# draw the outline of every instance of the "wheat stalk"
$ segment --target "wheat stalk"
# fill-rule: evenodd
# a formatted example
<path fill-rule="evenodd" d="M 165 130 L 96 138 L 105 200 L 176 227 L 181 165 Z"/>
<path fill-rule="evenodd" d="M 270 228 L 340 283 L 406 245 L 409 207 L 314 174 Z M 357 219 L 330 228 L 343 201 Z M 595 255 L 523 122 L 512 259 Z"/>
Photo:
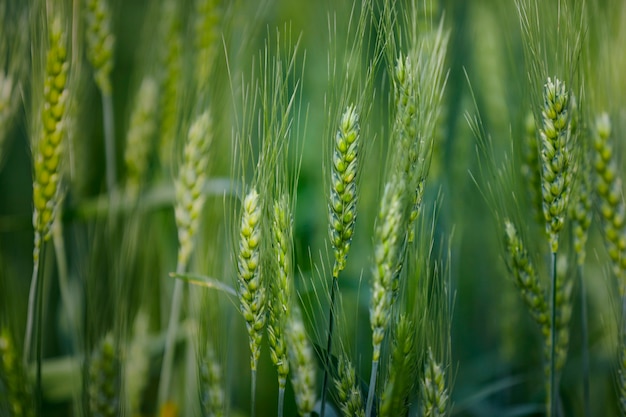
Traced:
<path fill-rule="evenodd" d="M 34 105 L 33 148 L 33 225 L 35 233 L 33 255 L 33 273 L 30 286 L 24 348 L 24 364 L 30 359 L 31 340 L 35 318 L 37 315 L 37 380 L 39 389 L 41 378 L 41 331 L 42 322 L 43 250 L 51 235 L 51 227 L 56 218 L 60 198 L 61 168 L 67 125 L 67 113 L 69 105 L 68 77 L 69 69 L 66 32 L 59 17 L 53 17 L 51 13 L 48 18 L 46 52 L 40 63 L 43 71 L 43 83 L 34 85 L 42 87 L 43 102 L 40 106 Z"/>
<path fill-rule="evenodd" d="M 184 273 L 195 245 L 195 238 L 199 228 L 200 219 L 206 197 L 203 190 L 207 182 L 208 152 L 212 139 L 212 123 L 210 109 L 206 110 L 198 116 L 190 126 L 183 154 L 183 162 L 179 169 L 179 173 L 175 185 L 176 194 L 175 217 L 178 232 L 179 246 L 176 273 Z M 183 281 L 176 279 L 171 305 L 159 391 L 159 403 L 163 405 L 169 394 L 169 388 L 172 367 L 175 335 L 177 331 L 183 294 Z"/>

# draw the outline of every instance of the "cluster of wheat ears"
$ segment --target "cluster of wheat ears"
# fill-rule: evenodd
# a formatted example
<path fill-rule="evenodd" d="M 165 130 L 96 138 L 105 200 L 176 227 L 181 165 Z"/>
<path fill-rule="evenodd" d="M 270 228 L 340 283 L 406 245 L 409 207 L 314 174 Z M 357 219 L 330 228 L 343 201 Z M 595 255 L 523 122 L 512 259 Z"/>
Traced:
<path fill-rule="evenodd" d="M 0 416 L 203 416 L 244 415 L 359 416 L 626 415 L 626 208 L 621 181 L 620 135 L 626 125 L 623 78 L 626 7 L 621 1 L 529 0 L 459 2 L 427 0 L 355 0 L 334 3 L 226 0 L 155 0 L 128 4 L 119 0 L 27 0 L 0 3 L 0 195 L 10 196 L 0 203 Z M 26 204 L 14 203 L 27 184 Z"/>

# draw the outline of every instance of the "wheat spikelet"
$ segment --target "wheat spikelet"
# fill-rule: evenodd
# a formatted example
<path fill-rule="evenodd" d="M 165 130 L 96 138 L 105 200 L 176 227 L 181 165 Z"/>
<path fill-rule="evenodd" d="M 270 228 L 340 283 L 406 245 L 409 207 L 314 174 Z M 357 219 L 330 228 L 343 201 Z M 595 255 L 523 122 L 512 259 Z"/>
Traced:
<path fill-rule="evenodd" d="M 7 327 L 3 327 L 0 331 L 0 384 L 3 388 L 0 397 L 0 411 L 6 405 L 12 417 L 27 417 L 34 416 L 33 400 L 30 389 L 26 372 L 19 357 L 12 337 Z"/>
<path fill-rule="evenodd" d="M 569 122 L 570 118 L 569 103 L 569 94 L 563 82 L 558 79 L 553 80 L 549 77 L 544 87 L 544 102 L 542 112 L 542 127 L 540 131 L 541 143 L 541 167 L 543 210 L 546 226 L 546 231 L 549 237 L 552 254 L 558 251 L 558 237 L 564 223 L 566 211 L 570 194 L 571 173 L 570 171 L 571 159 L 569 147 L 569 139 L 570 131 Z"/>
<path fill-rule="evenodd" d="M 115 38 L 111 29 L 111 14 L 108 2 L 107 0 L 85 0 L 85 9 L 87 52 L 88 58 L 95 72 L 94 77 L 97 85 L 104 95 L 110 95 L 112 91 L 110 76 L 113 65 Z"/>
<path fill-rule="evenodd" d="M 446 387 L 445 374 L 439 363 L 435 359 L 431 349 L 429 347 L 428 355 L 426 359 L 421 393 L 422 395 L 422 415 L 425 417 L 441 417 L 446 415 L 449 401 L 448 391 Z"/>
<path fill-rule="evenodd" d="M 120 375 L 119 358 L 113 336 L 109 333 L 102 339 L 97 347 L 90 355 L 89 368 L 89 377 L 88 400 L 89 409 L 92 416 L 105 417 L 113 417 L 118 415 L 120 406 Z"/>
<path fill-rule="evenodd" d="M 156 131 L 157 89 L 156 81 L 151 77 L 146 77 L 142 82 L 137 95 L 135 105 L 130 120 L 130 125 L 128 130 L 124 160 L 126 165 L 126 180 L 127 190 L 131 195 L 135 199 L 145 179 L 148 167 L 149 157 L 153 137 Z"/>
<path fill-rule="evenodd" d="M 286 336 L 291 372 L 291 378 L 297 405 L 299 416 L 310 416 L 316 402 L 315 390 L 316 376 L 315 369 L 314 354 L 306 333 L 300 310 L 297 306 L 292 306 L 292 313 L 289 318 L 286 332 Z"/>
<path fill-rule="evenodd" d="M 360 142 L 359 137 L 359 124 L 358 115 L 354 106 L 348 106 L 342 116 L 339 128 L 336 134 L 334 143 L 329 210 L 330 236 L 335 255 L 335 263 L 333 269 L 333 277 L 337 278 L 340 272 L 345 266 L 346 259 L 350 246 L 355 225 L 357 204 L 357 180 Z"/>
<path fill-rule="evenodd" d="M 341 412 L 344 417 L 365 417 L 364 405 L 361 392 L 357 383 L 355 370 L 347 356 L 344 354 L 339 357 L 338 374 L 334 381 L 335 388 L 338 396 L 338 401 Z"/>
<path fill-rule="evenodd" d="M 194 246 L 194 239 L 199 227 L 200 216 L 205 202 L 205 194 L 203 190 L 207 180 L 208 150 L 212 140 L 212 122 L 209 109 L 207 109 L 197 117 L 189 129 L 187 141 L 184 148 L 183 159 L 175 184 L 176 194 L 175 216 L 177 225 L 179 242 L 178 265 L 185 269 Z"/>
<path fill-rule="evenodd" d="M 273 271 L 273 276 L 270 280 L 270 290 L 271 298 L 268 307 L 269 312 L 268 331 L 271 358 L 278 371 L 279 389 L 285 389 L 286 379 L 289 372 L 289 363 L 284 331 L 289 312 L 291 287 L 290 283 L 292 271 L 291 262 L 292 218 L 287 198 L 284 194 L 280 199 L 275 202 L 273 209 L 272 228 L 272 248 L 273 258 L 276 262 Z"/>
<path fill-rule="evenodd" d="M 240 309 L 243 315 L 248 330 L 251 356 L 251 371 L 256 371 L 262 337 L 262 331 L 265 323 L 266 293 L 261 274 L 261 260 L 260 249 L 262 234 L 261 216 L 262 212 L 260 197 L 256 189 L 252 188 L 245 197 L 242 204 L 243 208 L 239 235 L 239 245 L 237 257 L 238 295 L 240 302 Z"/>

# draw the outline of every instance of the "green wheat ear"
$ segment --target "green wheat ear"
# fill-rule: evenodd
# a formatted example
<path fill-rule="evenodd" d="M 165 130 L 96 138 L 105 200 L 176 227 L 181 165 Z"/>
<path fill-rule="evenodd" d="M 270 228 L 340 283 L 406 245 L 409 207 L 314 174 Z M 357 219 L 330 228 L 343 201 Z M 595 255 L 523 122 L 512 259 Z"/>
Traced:
<path fill-rule="evenodd" d="M 89 365 L 89 378 L 88 387 L 89 409 L 92 416 L 113 417 L 118 415 L 120 403 L 120 370 L 119 357 L 113 336 L 109 332 L 100 342 L 96 349 L 91 353 Z"/>
<path fill-rule="evenodd" d="M 388 376 L 383 393 L 380 409 L 380 416 L 386 416 L 393 417 L 407 414 L 408 398 L 413 388 L 417 369 L 416 364 L 417 360 L 414 341 L 416 332 L 413 322 L 404 315 L 402 315 L 397 322 L 393 339 L 393 347 L 389 367 Z"/>
<path fill-rule="evenodd" d="M 343 354 L 339 357 L 338 374 L 334 381 L 334 383 L 338 398 L 338 404 L 344 417 L 365 417 L 365 413 L 362 394 L 357 383 L 355 369 L 347 356 Z"/>
<path fill-rule="evenodd" d="M 239 235 L 239 246 L 237 258 L 238 294 L 241 310 L 248 330 L 251 356 L 251 371 L 256 371 L 260 352 L 262 337 L 262 331 L 265 324 L 266 314 L 266 293 L 261 274 L 261 260 L 260 249 L 262 234 L 261 216 L 262 216 L 261 198 L 256 189 L 252 188 L 244 198 Z"/>
<path fill-rule="evenodd" d="M 330 237 L 335 254 L 335 263 L 333 269 L 333 277 L 337 277 L 344 268 L 354 231 L 357 211 L 357 181 L 360 143 L 358 114 L 354 106 L 348 106 L 341 118 L 340 125 L 335 137 L 333 153 L 330 200 L 329 207 Z"/>
<path fill-rule="evenodd" d="M 130 125 L 128 129 L 124 159 L 126 167 L 126 181 L 127 191 L 134 200 L 137 197 L 145 180 L 148 169 L 149 159 L 153 137 L 156 133 L 157 87 L 156 81 L 151 77 L 146 77 L 142 82 L 137 95 L 135 105 L 130 120 Z"/>
<path fill-rule="evenodd" d="M 556 253 L 558 249 L 558 236 L 564 225 L 566 211 L 570 194 L 571 172 L 571 160 L 569 140 L 570 133 L 569 94 L 563 82 L 558 79 L 548 79 L 544 87 L 544 102 L 542 112 L 542 127 L 540 131 L 541 145 L 541 167 L 543 210 L 546 226 L 546 230 L 550 240 L 551 253 Z"/>
<path fill-rule="evenodd" d="M 195 237 L 199 228 L 200 218 L 206 197 L 204 191 L 204 187 L 208 180 L 207 168 L 209 163 L 208 152 L 213 137 L 212 122 L 209 108 L 197 117 L 189 129 L 188 134 L 188 139 L 185 145 L 183 155 L 183 162 L 180 167 L 177 179 L 175 183 L 176 196 L 175 217 L 178 230 L 179 243 L 178 264 L 185 270 L 193 250 Z"/>
<path fill-rule="evenodd" d="M 626 296 L 626 221 L 626 208 L 622 195 L 622 185 L 611 140 L 611 122 L 608 114 L 604 113 L 597 118 L 595 123 L 593 144 L 595 151 L 594 165 L 595 169 L 595 190 L 598 196 L 603 233 L 609 256 L 611 260 L 613 273 L 618 281 L 618 288 L 622 297 Z"/>
<path fill-rule="evenodd" d="M 515 283 L 521 294 L 522 299 L 531 315 L 540 327 L 545 338 L 549 339 L 550 327 L 550 313 L 547 302 L 547 296 L 525 247 L 513 223 L 506 219 L 505 224 L 505 240 L 507 260 L 507 264 L 515 279 Z"/>
<path fill-rule="evenodd" d="M 224 416 L 225 400 L 225 394 L 222 386 L 223 382 L 221 365 L 218 360 L 212 345 L 209 343 L 206 349 L 206 353 L 205 357 L 200 359 L 199 370 L 199 381 L 201 412 L 203 417 L 219 417 Z"/>
<path fill-rule="evenodd" d="M 426 360 L 422 385 L 422 415 L 425 417 L 442 417 L 447 415 L 449 398 L 448 391 L 446 387 L 445 374 L 439 363 L 435 359 L 431 349 L 429 348 Z"/>
<path fill-rule="evenodd" d="M 522 168 L 522 172 L 527 182 L 527 187 L 529 194 L 531 203 L 535 216 L 540 220 L 543 216 L 542 198 L 541 191 L 542 187 L 541 176 L 541 170 L 539 156 L 539 151 L 537 137 L 537 129 L 533 113 L 529 112 L 525 120 L 524 126 L 525 130 L 524 139 L 524 162 Z"/>
<path fill-rule="evenodd" d="M 60 168 L 67 127 L 66 122 L 69 94 L 67 85 L 69 66 L 67 51 L 67 38 L 62 29 L 60 19 L 55 19 L 52 23 L 49 35 L 49 47 L 46 60 L 44 88 L 44 102 L 41 114 L 41 131 L 36 144 L 34 167 L 33 200 L 34 206 L 33 223 L 36 233 L 36 249 L 40 244 L 37 240 L 37 235 L 40 239 L 47 240 L 50 235 L 50 228 L 54 220 L 59 197 L 61 174 Z"/>
<path fill-rule="evenodd" d="M 373 346 L 373 362 L 378 363 L 385 332 L 391 319 L 391 312 L 393 297 L 393 282 L 400 256 L 401 244 L 405 233 L 403 229 L 405 213 L 404 195 L 405 189 L 405 181 L 395 178 L 386 185 L 381 201 L 381 206 L 375 230 L 375 244 L 372 295 L 370 307 L 370 319 L 373 334 L 372 338 Z"/>
<path fill-rule="evenodd" d="M 277 368 L 279 385 L 279 389 L 284 389 L 289 371 L 289 364 L 284 332 L 290 311 L 290 297 L 291 287 L 290 283 L 292 271 L 291 261 L 292 217 L 287 197 L 284 195 L 275 202 L 273 209 L 272 228 L 272 251 L 275 262 L 272 269 L 273 273 L 269 283 L 271 299 L 269 306 L 268 336 L 272 361 Z"/>
<path fill-rule="evenodd" d="M 316 397 L 315 393 L 316 385 L 315 361 L 312 347 L 308 339 L 300 310 L 295 304 L 292 308 L 292 313 L 289 318 L 286 332 L 287 344 L 291 371 L 291 380 L 296 400 L 299 415 L 303 417 L 310 416 L 315 405 Z"/>
<path fill-rule="evenodd" d="M 5 405 L 10 412 L 10 415 L 14 417 L 29 417 L 34 416 L 33 400 L 30 387 L 25 369 L 16 349 L 13 339 L 7 327 L 3 327 L 0 331 L 0 384 L 3 388 L 0 397 L 0 409 L 4 409 Z"/>
<path fill-rule="evenodd" d="M 111 29 L 111 14 L 108 2 L 107 0 L 85 0 L 86 7 L 85 14 L 86 26 L 87 56 L 95 72 L 94 76 L 96 83 L 104 95 L 110 95 L 112 91 L 110 76 L 111 71 L 113 67 L 113 51 L 115 43 L 115 38 Z"/>

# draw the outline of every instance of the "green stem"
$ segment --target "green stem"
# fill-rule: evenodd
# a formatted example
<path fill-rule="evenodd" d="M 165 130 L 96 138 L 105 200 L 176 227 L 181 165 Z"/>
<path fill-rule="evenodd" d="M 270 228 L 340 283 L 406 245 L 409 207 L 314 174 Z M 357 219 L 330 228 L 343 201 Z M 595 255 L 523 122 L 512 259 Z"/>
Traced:
<path fill-rule="evenodd" d="M 550 417 L 557 417 L 558 390 L 556 384 L 557 384 L 556 371 L 556 311 L 557 291 L 557 287 L 556 283 L 557 279 L 557 252 L 552 252 L 551 284 L 552 286 L 551 321 L 550 325 L 551 329 L 550 335 L 551 339 L 550 354 L 550 396 L 549 400 L 550 404 Z"/>
<path fill-rule="evenodd" d="M 76 330 L 76 320 L 74 309 L 74 304 L 72 300 L 69 288 L 69 278 L 67 260 L 66 250 L 63 235 L 63 224 L 61 220 L 61 216 L 59 216 L 52 226 L 52 235 L 55 257 L 59 279 L 59 285 L 62 304 L 67 311 L 70 327 L 74 330 Z"/>
<path fill-rule="evenodd" d="M 39 271 L 43 268 L 42 257 L 43 259 L 43 239 L 40 232 L 35 231 L 35 246 L 33 252 L 33 270 L 29 292 L 27 312 L 27 320 L 24 340 L 23 355 L 23 362 L 26 367 L 30 358 L 32 343 L 32 339 L 33 329 L 36 312 L 36 303 L 37 291 L 40 279 L 40 275 Z"/>
<path fill-rule="evenodd" d="M 326 394 L 328 382 L 328 373 L 330 366 L 330 362 L 332 343 L 332 336 L 334 327 L 335 293 L 335 289 L 338 284 L 337 281 L 337 274 L 335 274 L 332 279 L 330 300 L 329 315 L 329 321 L 327 341 L 327 346 L 325 358 L 324 374 L 322 386 L 321 399 L 320 417 L 325 417 L 325 412 Z"/>
<path fill-rule="evenodd" d="M 590 408 L 590 387 L 589 382 L 590 368 L 590 364 L 588 340 L 588 321 L 587 300 L 586 289 L 583 274 L 583 266 L 580 264 L 578 269 L 581 289 L 581 320 L 582 354 L 583 388 L 583 399 L 584 413 L 585 417 L 591 417 Z"/>
<path fill-rule="evenodd" d="M 279 388 L 278 405 L 278 417 L 283 417 L 284 412 L 284 399 L 285 387 L 283 386 Z"/>
<path fill-rule="evenodd" d="M 256 369 L 252 369 L 251 372 L 251 412 L 250 416 L 255 417 L 256 395 L 256 375 L 257 377 Z"/>
<path fill-rule="evenodd" d="M 107 189 L 110 196 L 111 196 L 115 189 L 116 183 L 116 155 L 114 114 L 113 105 L 113 99 L 112 94 L 102 94 L 103 119 L 104 129 L 105 152 L 106 164 L 106 175 Z"/>
<path fill-rule="evenodd" d="M 365 417 L 369 417 L 372 415 L 372 411 L 374 399 L 376 382 L 377 378 L 378 361 L 372 361 L 372 366 L 370 380 L 367 400 Z"/>
<path fill-rule="evenodd" d="M 164 350 L 164 354 L 159 386 L 158 399 L 159 408 L 164 405 L 169 395 L 172 369 L 175 346 L 176 336 L 178 329 L 181 306 L 182 306 L 183 286 L 184 282 L 180 280 L 176 280 L 175 282 L 169 319 Z M 179 262 L 176 270 L 178 274 L 183 273 L 185 267 Z"/>
<path fill-rule="evenodd" d="M 44 272 L 45 242 L 42 242 L 41 252 L 39 260 L 40 265 L 38 273 L 39 275 L 36 292 L 36 299 L 37 317 L 36 321 L 37 325 L 35 334 L 36 356 L 36 383 L 35 387 L 37 410 L 42 411 L 42 373 L 43 351 L 43 296 Z"/>

